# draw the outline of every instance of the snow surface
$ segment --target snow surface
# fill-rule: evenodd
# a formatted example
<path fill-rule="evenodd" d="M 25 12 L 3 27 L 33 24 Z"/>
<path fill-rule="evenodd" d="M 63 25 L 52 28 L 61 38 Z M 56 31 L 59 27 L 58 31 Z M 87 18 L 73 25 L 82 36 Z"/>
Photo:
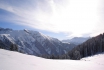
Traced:
<path fill-rule="evenodd" d="M 0 70 L 104 70 L 104 61 L 103 63 L 104 59 L 104 54 L 97 55 L 92 57 L 83 58 L 82 60 L 54 60 L 46 59 L 42 58 L 29 55 L 23 54 L 17 52 L 9 51 L 1 49 L 0 50 Z"/>

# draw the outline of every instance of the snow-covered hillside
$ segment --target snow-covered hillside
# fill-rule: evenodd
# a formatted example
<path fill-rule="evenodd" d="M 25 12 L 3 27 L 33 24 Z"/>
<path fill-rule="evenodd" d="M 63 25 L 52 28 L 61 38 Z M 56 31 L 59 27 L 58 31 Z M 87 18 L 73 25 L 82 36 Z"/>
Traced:
<path fill-rule="evenodd" d="M 9 51 L 1 49 L 0 50 L 0 70 L 104 70 L 104 61 L 103 63 L 104 59 L 104 54 L 97 55 L 92 57 L 84 58 L 81 60 L 54 60 L 46 59 L 34 56 L 23 54 L 17 52 Z"/>
<path fill-rule="evenodd" d="M 27 30 L 28 29 L 20 30 L 16 30 L 8 29 L 0 28 L 0 41 L 3 42 L 3 46 L 1 44 L 0 46 L 1 46 L 5 49 L 10 49 L 10 47 L 12 43 L 17 45 L 18 47 L 18 51 L 23 53 L 39 56 L 54 55 L 61 55 L 66 53 L 70 50 L 76 45 L 73 44 L 63 43 L 60 41 L 58 39 L 47 36 L 39 32 L 35 31 Z M 3 47 L 5 45 L 6 46 L 5 48 Z"/>

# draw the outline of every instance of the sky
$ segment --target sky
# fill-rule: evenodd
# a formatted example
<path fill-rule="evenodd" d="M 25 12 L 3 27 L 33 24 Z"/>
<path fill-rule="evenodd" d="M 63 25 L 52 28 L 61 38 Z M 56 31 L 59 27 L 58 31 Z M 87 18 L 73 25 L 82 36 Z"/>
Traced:
<path fill-rule="evenodd" d="M 0 27 L 7 28 L 11 28 L 15 30 L 27 29 L 31 30 L 35 30 L 40 32 L 46 35 L 56 38 L 61 39 L 59 40 L 65 39 L 69 39 L 75 37 L 84 37 L 95 36 L 99 34 L 104 32 L 104 24 L 103 26 L 104 20 L 104 1 L 102 0 L 0 0 Z"/>

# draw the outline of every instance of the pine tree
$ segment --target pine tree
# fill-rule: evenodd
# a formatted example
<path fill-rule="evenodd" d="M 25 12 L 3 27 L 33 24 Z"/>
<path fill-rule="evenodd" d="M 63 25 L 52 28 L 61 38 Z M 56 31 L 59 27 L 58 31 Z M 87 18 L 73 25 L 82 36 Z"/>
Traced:
<path fill-rule="evenodd" d="M 15 44 L 11 44 L 10 49 L 12 51 L 18 51 L 18 46 Z"/>

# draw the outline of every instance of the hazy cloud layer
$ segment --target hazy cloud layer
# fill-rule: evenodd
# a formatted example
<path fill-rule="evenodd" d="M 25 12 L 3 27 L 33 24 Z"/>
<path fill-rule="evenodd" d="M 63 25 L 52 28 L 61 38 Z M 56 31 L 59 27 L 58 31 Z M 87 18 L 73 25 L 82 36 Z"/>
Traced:
<path fill-rule="evenodd" d="M 66 35 L 70 37 L 71 36 L 82 36 L 89 35 L 93 36 L 98 34 L 104 32 L 104 12 L 104 1 L 102 0 L 0 0 L 0 11 L 10 12 L 6 15 L 4 15 L 0 14 L 0 21 L 5 21 L 5 20 L 10 22 L 14 22 L 16 24 L 28 26 L 39 29 L 54 32 L 62 32 L 66 34 Z"/>

